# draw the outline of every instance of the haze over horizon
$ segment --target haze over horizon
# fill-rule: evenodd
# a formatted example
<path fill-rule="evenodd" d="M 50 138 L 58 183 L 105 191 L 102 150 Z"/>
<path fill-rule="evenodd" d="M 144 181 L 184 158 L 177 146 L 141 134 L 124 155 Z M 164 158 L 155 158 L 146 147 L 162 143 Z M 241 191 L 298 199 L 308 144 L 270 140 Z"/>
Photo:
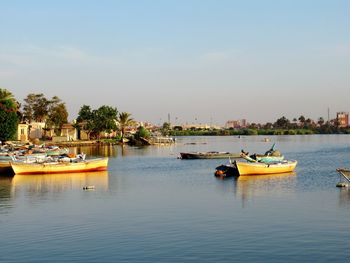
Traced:
<path fill-rule="evenodd" d="M 332 119 L 339 110 L 349 112 L 350 54 L 350 1 L 322 1 L 276 1 L 216 1 L 200 0 L 176 1 L 40 1 L 31 1 L 1 1 L 0 6 L 0 87 L 10 90 L 20 102 L 30 93 L 43 93 L 48 99 L 56 95 L 65 102 L 71 119 L 75 118 L 81 106 L 85 104 L 95 108 L 105 104 L 115 107 L 120 111 L 129 111 L 136 120 L 160 123 L 167 121 L 169 112 L 173 123 L 176 117 L 178 123 L 194 122 L 223 124 L 228 120 L 246 119 L 258 123 L 273 122 L 284 115 L 291 120 L 301 115 L 317 120 L 320 116 L 327 120 L 327 111 L 329 107 Z"/>

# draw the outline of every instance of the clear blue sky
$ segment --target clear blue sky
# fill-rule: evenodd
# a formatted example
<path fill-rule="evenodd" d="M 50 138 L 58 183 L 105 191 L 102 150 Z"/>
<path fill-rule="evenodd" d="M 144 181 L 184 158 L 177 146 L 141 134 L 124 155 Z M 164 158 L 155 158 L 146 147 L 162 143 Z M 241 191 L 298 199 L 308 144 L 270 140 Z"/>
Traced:
<path fill-rule="evenodd" d="M 227 120 L 245 118 L 251 122 L 272 122 L 283 116 L 292 119 L 302 114 L 315 120 L 321 117 L 327 118 L 327 107 L 331 109 L 331 118 L 338 111 L 350 111 L 350 1 L 294 0 L 256 1 L 192 0 L 106 1 L 34 1 L 0 0 L 0 87 L 8 89 L 21 101 L 30 93 L 43 93 L 49 98 L 56 95 L 65 101 L 70 114 L 70 119 L 74 118 L 82 105 L 86 104 L 96 108 L 104 104 L 117 107 L 119 111 L 129 111 L 137 120 L 161 123 L 167 120 L 168 113 L 179 122 L 223 123 Z"/>

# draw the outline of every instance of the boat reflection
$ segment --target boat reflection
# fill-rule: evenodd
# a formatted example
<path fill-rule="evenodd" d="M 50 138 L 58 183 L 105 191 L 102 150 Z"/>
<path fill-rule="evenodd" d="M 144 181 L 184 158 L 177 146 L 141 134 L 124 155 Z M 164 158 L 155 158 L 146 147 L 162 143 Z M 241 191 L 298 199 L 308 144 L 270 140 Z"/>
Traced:
<path fill-rule="evenodd" d="M 287 173 L 264 175 L 258 175 L 240 176 L 234 179 L 235 193 L 236 197 L 242 198 L 242 205 L 244 208 L 248 200 L 265 196 L 272 194 L 274 195 L 279 194 L 283 195 L 288 194 L 292 188 L 294 188 L 296 181 L 296 172 Z"/>
<path fill-rule="evenodd" d="M 100 146 L 88 146 L 74 147 L 70 148 L 70 152 L 75 154 L 84 153 L 88 156 L 101 157 L 120 157 L 136 156 L 157 155 L 162 154 L 162 150 L 165 148 L 155 146 L 149 147 L 142 147 L 123 145 L 116 145 L 110 146 L 102 145 Z"/>
<path fill-rule="evenodd" d="M 244 175 L 237 177 L 237 180 L 235 181 L 261 181 L 278 180 L 283 180 L 286 178 L 290 177 L 294 177 L 296 176 L 296 172 L 290 172 L 288 173 L 269 174 L 267 175 Z"/>
<path fill-rule="evenodd" d="M 118 148 L 117 146 L 109 145 L 99 145 L 95 146 L 90 146 L 72 147 L 70 148 L 70 152 L 75 154 L 84 153 L 88 156 L 110 157 L 116 157 L 118 152 Z"/>
<path fill-rule="evenodd" d="M 0 214 L 8 210 L 8 209 L 13 207 L 13 204 L 11 198 L 12 194 L 11 193 L 13 177 L 2 177 L 1 175 L 0 180 Z"/>
<path fill-rule="evenodd" d="M 60 193 L 68 190 L 77 189 L 82 189 L 86 186 L 95 186 L 95 189 L 101 191 L 107 191 L 109 183 L 108 171 L 101 171 L 97 172 L 78 173 L 58 174 L 29 175 L 14 175 L 12 182 L 12 192 L 15 194 L 21 191 L 29 192 L 34 193 Z"/>
<path fill-rule="evenodd" d="M 350 207 L 350 189 L 347 187 L 342 187 L 344 188 L 340 188 L 339 193 L 339 206 L 348 207 Z"/>

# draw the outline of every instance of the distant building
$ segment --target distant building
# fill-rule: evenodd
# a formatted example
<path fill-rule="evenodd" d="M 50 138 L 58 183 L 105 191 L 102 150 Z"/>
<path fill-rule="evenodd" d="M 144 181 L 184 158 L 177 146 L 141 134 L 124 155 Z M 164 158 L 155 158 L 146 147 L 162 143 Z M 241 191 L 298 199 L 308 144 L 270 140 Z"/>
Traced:
<path fill-rule="evenodd" d="M 44 130 L 46 126 L 45 122 L 33 122 L 29 124 L 29 139 L 40 139 L 42 138 L 44 134 Z M 52 135 L 50 131 L 49 137 L 50 136 Z M 46 135 L 48 135 L 47 133 Z"/>
<path fill-rule="evenodd" d="M 17 140 L 23 142 L 27 142 L 28 140 L 28 133 L 29 125 L 25 123 L 20 123 L 19 125 L 18 123 L 17 133 L 17 137 L 16 135 Z"/>
<path fill-rule="evenodd" d="M 77 133 L 77 129 L 70 123 L 65 123 L 67 124 L 63 124 L 61 130 L 61 137 L 65 137 L 66 139 L 66 141 L 73 141 L 77 140 L 78 135 Z"/>
<path fill-rule="evenodd" d="M 225 127 L 226 128 L 245 128 L 247 126 L 247 122 L 246 119 L 242 119 L 240 120 L 230 120 L 226 122 Z"/>
<path fill-rule="evenodd" d="M 337 116 L 336 119 L 339 127 L 348 127 L 349 125 L 349 113 L 347 112 L 337 112 Z"/>

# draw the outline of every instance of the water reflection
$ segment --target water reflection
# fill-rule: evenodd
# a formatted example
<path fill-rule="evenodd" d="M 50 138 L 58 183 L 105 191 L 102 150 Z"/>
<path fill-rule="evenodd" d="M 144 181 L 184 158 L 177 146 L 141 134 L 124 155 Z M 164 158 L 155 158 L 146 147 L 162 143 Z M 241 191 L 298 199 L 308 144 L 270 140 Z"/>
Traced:
<path fill-rule="evenodd" d="M 258 175 L 240 176 L 234 179 L 234 189 L 236 197 L 242 198 L 242 206 L 245 207 L 248 201 L 251 199 L 262 197 L 268 195 L 283 195 L 295 187 L 296 181 L 296 172 L 290 173 L 285 173 L 269 175 Z"/>
<path fill-rule="evenodd" d="M 349 206 L 350 208 L 350 189 L 346 187 L 344 188 L 340 188 L 339 197 L 339 205 L 342 206 Z"/>
<path fill-rule="evenodd" d="M 9 209 L 13 207 L 13 205 L 11 201 L 11 190 L 13 177 L 0 177 L 0 213 Z"/>
<path fill-rule="evenodd" d="M 85 186 L 93 185 L 97 189 L 104 191 L 108 191 L 108 171 L 100 171 L 98 172 L 79 173 L 63 174 L 55 174 L 33 175 L 14 175 L 12 182 L 12 193 L 16 194 L 21 191 L 28 193 L 61 193 L 68 190 L 75 189 L 81 189 Z"/>
<path fill-rule="evenodd" d="M 95 146 L 90 146 L 74 147 L 70 148 L 70 152 L 75 154 L 84 153 L 88 156 L 95 156 L 112 157 L 116 157 L 118 154 L 118 146 L 106 145 L 99 145 Z"/>

